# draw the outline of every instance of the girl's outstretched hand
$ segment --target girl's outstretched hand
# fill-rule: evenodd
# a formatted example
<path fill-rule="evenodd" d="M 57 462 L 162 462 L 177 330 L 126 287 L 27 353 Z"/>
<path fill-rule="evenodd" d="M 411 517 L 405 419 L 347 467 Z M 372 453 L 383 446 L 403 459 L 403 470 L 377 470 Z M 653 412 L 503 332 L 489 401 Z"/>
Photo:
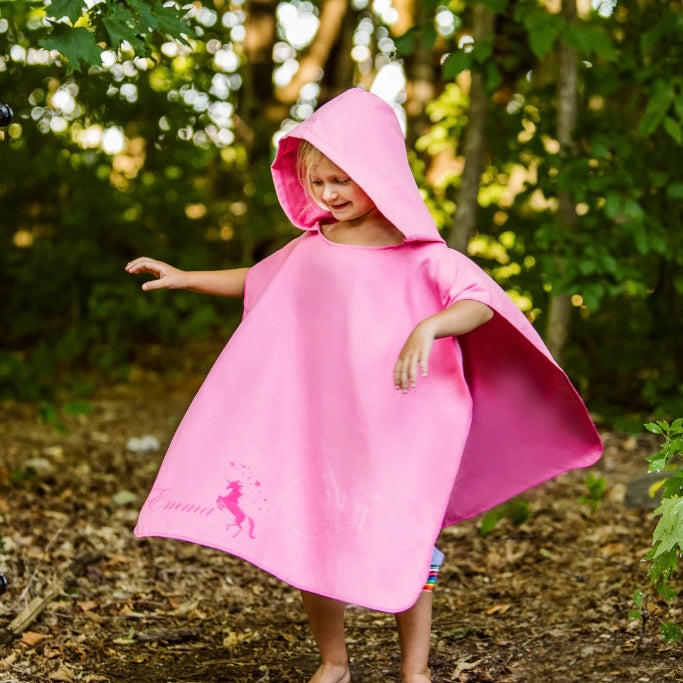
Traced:
<path fill-rule="evenodd" d="M 432 319 L 425 319 L 416 326 L 409 336 L 400 352 L 394 371 L 394 379 L 395 387 L 406 393 L 412 388 L 416 388 L 418 373 L 418 365 L 421 369 L 421 376 L 426 377 L 428 373 L 428 360 L 436 334 L 436 325 Z"/>
<path fill-rule="evenodd" d="M 125 270 L 130 273 L 136 274 L 143 273 L 150 273 L 158 279 L 146 282 L 142 285 L 142 289 L 146 291 L 158 289 L 174 289 L 185 288 L 187 285 L 187 272 L 176 268 L 166 263 L 147 257 L 139 257 L 126 265 Z"/>

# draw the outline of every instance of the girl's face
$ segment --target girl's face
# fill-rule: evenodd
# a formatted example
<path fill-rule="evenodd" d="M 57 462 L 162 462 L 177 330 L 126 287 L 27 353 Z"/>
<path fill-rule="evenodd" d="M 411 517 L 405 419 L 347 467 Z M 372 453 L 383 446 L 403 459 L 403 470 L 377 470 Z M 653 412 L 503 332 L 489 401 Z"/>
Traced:
<path fill-rule="evenodd" d="M 352 221 L 372 213 L 376 208 L 372 200 L 346 173 L 325 156 L 321 156 L 311 164 L 309 177 L 310 189 L 315 201 L 329 211 L 339 221 Z"/>

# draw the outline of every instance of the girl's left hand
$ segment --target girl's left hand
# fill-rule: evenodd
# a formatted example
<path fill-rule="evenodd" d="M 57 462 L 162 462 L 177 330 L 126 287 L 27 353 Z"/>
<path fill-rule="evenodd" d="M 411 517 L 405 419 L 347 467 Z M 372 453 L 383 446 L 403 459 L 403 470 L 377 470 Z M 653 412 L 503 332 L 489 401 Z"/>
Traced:
<path fill-rule="evenodd" d="M 425 319 L 416 326 L 409 336 L 400 352 L 394 371 L 394 379 L 395 387 L 406 393 L 412 388 L 416 388 L 418 372 L 418 364 L 421 368 L 421 376 L 426 377 L 428 373 L 428 360 L 436 333 L 436 325 L 429 319 Z"/>

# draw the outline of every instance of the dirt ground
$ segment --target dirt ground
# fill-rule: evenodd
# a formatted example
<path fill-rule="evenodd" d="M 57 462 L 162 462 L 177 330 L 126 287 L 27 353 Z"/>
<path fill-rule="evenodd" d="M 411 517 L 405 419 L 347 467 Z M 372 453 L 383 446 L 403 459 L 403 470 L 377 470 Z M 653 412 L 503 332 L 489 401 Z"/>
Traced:
<path fill-rule="evenodd" d="M 132 533 L 138 509 L 154 477 L 164 449 L 200 380 L 171 382 L 139 371 L 128 384 L 111 386 L 91 401 L 91 413 L 61 418 L 69 433 L 63 434 L 42 419 L 35 404 L 0 405 L 0 571 L 11 583 L 0 605 L 0 682 L 64 681 L 153 683 L 306 682 L 318 664 L 296 591 L 242 561 L 213 550 L 173 540 L 137 540 Z M 667 604 L 650 599 L 649 617 L 641 634 L 642 621 L 628 617 L 633 590 L 647 588 L 647 567 L 639 561 L 650 545 L 653 524 L 650 513 L 624 507 L 625 484 L 645 471 L 643 458 L 655 448 L 652 439 L 605 433 L 606 454 L 593 472 L 607 481 L 607 493 L 597 512 L 576 500 L 586 493 L 584 471 L 567 474 L 528 493 L 533 516 L 518 528 L 504 520 L 491 535 L 481 537 L 476 519 L 444 531 L 440 544 L 447 556 L 436 590 L 431 668 L 434 682 L 501 683 L 657 683 L 683 680 L 683 645 L 666 645 L 658 635 L 661 618 L 683 621 L 680 607 L 664 614 Z M 392 616 L 350 607 L 347 622 L 354 683 L 398 682 L 398 649 Z M 36 617 L 12 640 L 6 635 L 12 620 L 32 609 Z"/>

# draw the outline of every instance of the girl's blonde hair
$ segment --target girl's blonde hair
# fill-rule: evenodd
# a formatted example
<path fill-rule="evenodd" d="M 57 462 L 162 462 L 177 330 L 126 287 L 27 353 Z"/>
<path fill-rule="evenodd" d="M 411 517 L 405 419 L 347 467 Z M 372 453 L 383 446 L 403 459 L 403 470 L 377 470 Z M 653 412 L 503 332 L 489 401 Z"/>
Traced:
<path fill-rule="evenodd" d="M 306 140 L 301 140 L 298 147 L 297 151 L 296 168 L 297 176 L 308 196 L 312 199 L 313 195 L 311 188 L 311 171 L 312 167 L 323 155 L 318 149 Z"/>

